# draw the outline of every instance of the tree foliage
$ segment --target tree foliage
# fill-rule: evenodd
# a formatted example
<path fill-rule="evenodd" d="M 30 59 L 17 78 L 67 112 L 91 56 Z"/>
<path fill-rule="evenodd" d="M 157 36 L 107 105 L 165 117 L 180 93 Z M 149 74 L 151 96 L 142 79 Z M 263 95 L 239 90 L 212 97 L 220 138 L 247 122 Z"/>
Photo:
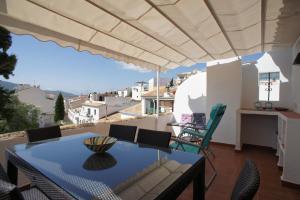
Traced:
<path fill-rule="evenodd" d="M 33 128 L 37 128 L 38 126 L 39 110 L 35 106 L 22 103 L 18 100 L 16 96 L 13 95 L 14 91 L 10 91 L 0 86 L 0 133 L 10 132 Z M 0 26 L 0 73 L 5 79 L 9 79 L 9 76 L 13 74 L 14 69 L 17 62 L 17 59 L 15 55 L 10 55 L 6 52 L 12 44 L 12 39 L 9 31 L 4 28 Z"/>
<path fill-rule="evenodd" d="M 169 83 L 169 87 L 174 87 L 174 82 L 173 78 L 172 78 Z"/>
<path fill-rule="evenodd" d="M 0 75 L 1 75 L 6 79 L 8 79 L 10 75 L 13 75 L 13 71 L 17 62 L 17 59 L 15 55 L 10 55 L 6 52 L 10 47 L 12 43 L 12 39 L 9 31 L 6 29 L 0 26 Z M 14 117 L 14 113 L 13 102 L 12 95 L 13 91 L 10 91 L 1 87 L 0 88 L 0 132 L 4 132 L 5 131 L 10 130 L 10 125 L 7 123 Z"/>
<path fill-rule="evenodd" d="M 40 111 L 36 107 L 32 105 L 28 105 L 20 102 L 19 101 L 16 96 L 11 96 L 10 99 L 10 103 L 9 103 L 5 105 L 6 109 L 10 111 L 10 115 L 9 118 L 3 119 L 1 120 L 0 125 L 0 133 L 19 131 L 27 129 L 36 128 L 39 126 L 39 117 Z"/>
<path fill-rule="evenodd" d="M 55 112 L 54 121 L 57 122 L 64 119 L 65 112 L 64 103 L 64 99 L 61 93 L 59 93 L 59 94 L 56 101 L 55 106 Z"/>
<path fill-rule="evenodd" d="M 10 75 L 13 75 L 13 72 L 15 68 L 16 62 L 17 64 L 17 59 L 15 55 L 9 55 L 7 52 L 7 51 L 10 47 L 12 43 L 10 32 L 4 28 L 0 26 L 0 75 L 4 75 L 2 76 L 6 79 L 8 79 Z"/>

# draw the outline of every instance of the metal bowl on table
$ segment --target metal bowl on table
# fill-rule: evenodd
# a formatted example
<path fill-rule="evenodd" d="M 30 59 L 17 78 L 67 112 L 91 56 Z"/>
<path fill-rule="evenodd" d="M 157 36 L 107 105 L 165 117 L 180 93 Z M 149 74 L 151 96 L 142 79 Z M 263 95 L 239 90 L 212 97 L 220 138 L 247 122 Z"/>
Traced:
<path fill-rule="evenodd" d="M 94 152 L 99 153 L 103 153 L 105 152 L 113 146 L 117 140 L 117 139 L 112 137 L 106 136 L 96 136 L 98 137 L 93 137 L 85 139 L 84 141 L 84 145 L 89 149 Z"/>

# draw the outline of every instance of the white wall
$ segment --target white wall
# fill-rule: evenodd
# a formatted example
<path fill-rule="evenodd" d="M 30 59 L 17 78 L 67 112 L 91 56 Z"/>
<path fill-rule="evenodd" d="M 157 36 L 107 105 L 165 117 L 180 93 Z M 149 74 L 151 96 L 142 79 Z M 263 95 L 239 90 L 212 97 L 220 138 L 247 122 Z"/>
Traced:
<path fill-rule="evenodd" d="M 143 89 L 141 86 L 133 86 L 132 89 L 132 97 L 131 97 L 132 99 L 137 101 L 141 101 L 141 97 L 142 95 L 144 90 Z"/>
<path fill-rule="evenodd" d="M 213 105 L 217 103 L 222 103 L 227 105 L 227 108 L 223 117 L 220 123 L 213 136 L 213 141 L 230 144 L 235 144 L 236 120 L 236 111 L 240 108 L 241 104 L 241 94 L 242 86 L 241 82 L 242 80 L 241 61 L 234 61 L 232 62 L 223 64 L 219 64 L 207 67 L 207 116 L 209 116 L 210 110 Z"/>
<path fill-rule="evenodd" d="M 292 68 L 292 78 L 291 76 L 292 84 L 292 106 L 294 109 L 294 111 L 300 113 L 300 65 L 293 65 Z"/>
<path fill-rule="evenodd" d="M 152 78 L 148 81 L 149 91 L 150 91 L 154 90 L 157 85 L 157 80 L 156 78 Z M 162 86 L 167 86 L 169 84 L 170 80 L 171 79 L 160 77 L 159 81 L 159 85 Z"/>
<path fill-rule="evenodd" d="M 108 96 L 106 97 L 105 98 L 105 104 L 110 105 L 108 106 L 113 106 L 126 104 L 130 103 L 130 98 L 120 97 L 114 97 Z"/>
<path fill-rule="evenodd" d="M 141 114 L 144 115 L 145 115 L 146 111 L 146 105 L 147 107 L 145 98 L 142 98 L 141 105 Z"/>
<path fill-rule="evenodd" d="M 292 107 L 296 112 L 300 113 L 300 66 L 299 64 L 297 65 L 293 65 L 292 68 L 291 76 L 292 92 L 292 99 L 291 101 Z M 298 53 L 300 52 L 300 36 L 293 47 L 293 61 Z"/>
<path fill-rule="evenodd" d="M 243 116 L 242 120 L 241 129 L 243 134 L 242 139 L 244 143 L 271 147 L 276 148 L 276 141 L 277 119 L 271 116 Z M 261 67 L 269 68 L 270 65 L 273 64 L 277 65 L 278 69 L 281 73 L 280 94 L 279 101 L 272 102 L 274 106 L 286 107 L 295 110 L 292 102 L 293 93 L 297 95 L 296 88 L 292 92 L 293 84 L 293 75 L 295 84 L 298 80 L 296 79 L 297 73 L 293 72 L 292 74 L 292 53 L 291 49 L 282 49 L 271 52 L 268 52 L 271 57 L 270 61 L 263 64 Z M 242 89 L 242 108 L 254 108 L 254 104 L 258 99 L 258 71 L 261 71 L 265 69 L 258 69 L 254 62 L 250 64 L 242 65 Z M 298 71 L 298 78 L 300 74 L 300 70 Z M 300 88 L 297 89 L 300 91 Z"/>
<path fill-rule="evenodd" d="M 94 122 L 95 121 L 96 121 L 100 119 L 101 112 L 98 112 L 102 109 L 105 108 L 105 105 L 101 106 L 100 108 L 98 107 L 86 106 L 82 106 L 83 112 L 84 113 L 88 114 L 86 113 L 88 113 L 88 109 L 90 109 L 90 116 L 92 116 Z M 96 114 L 94 113 L 95 111 L 96 109 Z"/>
<path fill-rule="evenodd" d="M 179 122 L 180 122 L 182 113 L 183 114 L 191 114 L 197 112 L 201 112 L 206 113 L 206 94 L 207 96 L 206 87 L 207 83 L 206 82 L 207 77 L 206 72 L 200 72 L 194 75 L 193 75 L 186 80 L 177 88 L 175 96 L 174 107 L 173 116 L 174 114 L 174 121 Z M 174 132 L 177 136 L 181 130 L 177 127 L 173 127 Z"/>

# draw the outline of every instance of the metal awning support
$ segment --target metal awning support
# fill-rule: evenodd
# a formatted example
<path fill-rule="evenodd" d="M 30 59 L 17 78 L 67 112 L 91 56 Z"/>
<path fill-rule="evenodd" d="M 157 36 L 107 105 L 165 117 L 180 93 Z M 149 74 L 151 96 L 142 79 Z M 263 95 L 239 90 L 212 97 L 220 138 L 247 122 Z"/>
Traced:
<path fill-rule="evenodd" d="M 157 66 L 156 81 L 157 82 L 156 85 L 157 86 L 156 89 L 157 89 L 156 94 L 157 97 L 156 102 L 156 121 L 155 119 L 156 123 L 156 130 L 158 130 L 158 126 L 159 110 L 159 93 L 160 79 L 159 81 L 160 77 L 160 66 Z"/>
<path fill-rule="evenodd" d="M 157 75 L 156 79 L 157 83 L 156 86 L 157 84 L 157 92 L 156 90 L 157 96 L 157 102 L 156 109 L 157 119 L 159 115 L 159 91 L 160 83 L 159 85 L 160 81 L 160 66 L 158 66 L 157 69 Z"/>

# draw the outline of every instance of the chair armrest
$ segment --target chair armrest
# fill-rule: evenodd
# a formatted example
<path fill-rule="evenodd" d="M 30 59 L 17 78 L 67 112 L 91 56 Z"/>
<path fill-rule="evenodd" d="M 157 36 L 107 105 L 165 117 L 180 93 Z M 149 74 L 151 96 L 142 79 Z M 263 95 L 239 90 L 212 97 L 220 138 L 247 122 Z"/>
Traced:
<path fill-rule="evenodd" d="M 202 126 L 195 123 L 186 123 L 187 128 L 189 126 L 191 128 L 193 128 L 199 130 L 207 130 L 207 129 L 206 125 L 204 125 Z"/>
<path fill-rule="evenodd" d="M 185 134 L 190 135 L 194 137 L 202 139 L 202 137 L 203 139 L 206 133 L 207 132 L 188 128 L 184 128 L 179 135 L 179 137 L 181 137 L 185 135 Z"/>
<path fill-rule="evenodd" d="M 170 122 L 172 123 L 167 123 L 167 126 L 176 126 L 184 128 L 192 128 L 198 130 L 207 130 L 205 125 L 204 127 L 202 126 L 198 126 L 197 124 L 189 122 L 190 123 L 184 123 Z"/>
<path fill-rule="evenodd" d="M 177 137 L 173 137 L 172 135 L 171 140 L 172 141 L 173 141 L 177 142 L 181 144 L 186 144 L 197 147 L 201 148 L 201 146 L 199 145 L 188 141 Z"/>

